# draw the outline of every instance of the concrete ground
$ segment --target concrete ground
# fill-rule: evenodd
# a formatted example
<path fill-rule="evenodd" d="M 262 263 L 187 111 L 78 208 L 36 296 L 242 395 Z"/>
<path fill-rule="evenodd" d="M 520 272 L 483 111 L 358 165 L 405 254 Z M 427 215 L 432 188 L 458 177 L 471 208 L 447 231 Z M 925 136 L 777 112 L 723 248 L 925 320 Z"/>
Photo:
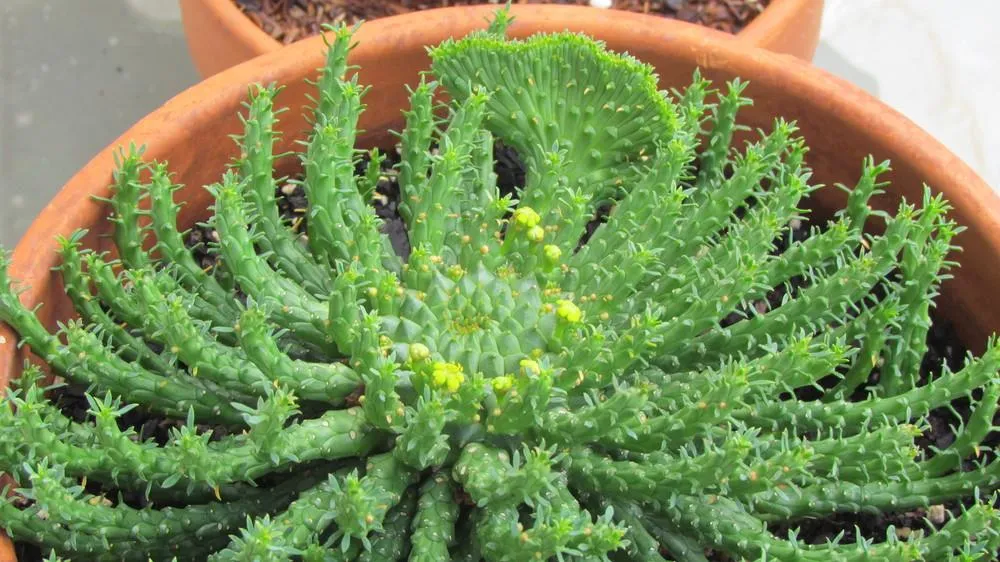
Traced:
<path fill-rule="evenodd" d="M 44 205 L 77 169 L 137 120 L 198 79 L 186 50 L 177 4 L 172 0 L 0 0 L 0 244 L 12 246 Z M 991 28 L 1000 18 L 1000 3 L 995 0 L 964 0 L 957 4 L 932 0 L 826 0 L 823 40 L 815 64 L 856 83 L 903 112 L 937 136 L 996 186 L 1000 188 L 1000 158 L 989 158 L 1000 153 L 1000 104 L 994 102 L 1000 86 L 1000 36 Z"/>

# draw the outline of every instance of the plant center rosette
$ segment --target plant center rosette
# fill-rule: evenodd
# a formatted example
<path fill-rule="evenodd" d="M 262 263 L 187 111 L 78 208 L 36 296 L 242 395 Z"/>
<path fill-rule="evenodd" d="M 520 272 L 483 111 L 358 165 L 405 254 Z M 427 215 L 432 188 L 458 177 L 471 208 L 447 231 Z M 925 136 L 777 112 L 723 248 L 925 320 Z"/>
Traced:
<path fill-rule="evenodd" d="M 211 189 L 218 267 L 206 271 L 196 262 L 177 227 L 176 189 L 164 163 L 143 163 L 141 150 L 123 151 L 113 187 L 115 259 L 81 247 L 81 233 L 62 241 L 62 280 L 81 317 L 50 333 L 20 301 L 3 262 L 0 316 L 59 376 L 88 389 L 88 419 L 72 419 L 46 398 L 46 378 L 29 365 L 0 408 L 0 465 L 20 482 L 0 508 L 0 520 L 15 539 L 35 542 L 60 555 L 116 559 L 311 560 L 705 560 L 706 550 L 766 560 L 971 560 L 997 549 L 996 514 L 988 501 L 975 502 L 931 532 L 816 545 L 772 534 L 767 526 L 847 512 L 904 510 L 977 495 L 996 488 L 1000 468 L 982 449 L 997 408 L 1000 349 L 991 341 L 984 355 L 929 381 L 919 379 L 933 297 L 948 268 L 955 226 L 942 199 L 928 194 L 919 207 L 903 201 L 896 214 L 873 212 L 868 204 L 888 166 L 867 161 L 845 207 L 804 240 L 787 240 L 789 224 L 806 219 L 800 205 L 814 189 L 794 125 L 781 120 L 740 151 L 733 140 L 745 83 L 735 81 L 719 92 L 699 76 L 683 91 L 660 92 L 651 68 L 578 34 L 559 33 L 515 41 L 503 37 L 510 17 L 502 10 L 488 29 L 432 48 L 433 77 L 414 86 L 399 149 L 400 212 L 412 252 L 398 256 L 373 208 L 385 156 L 373 150 L 361 174 L 355 140 L 365 90 L 347 70 L 350 31 L 332 28 L 328 59 L 317 84 L 313 128 L 300 153 L 308 213 L 291 229 L 276 200 L 274 88 L 255 88 L 249 101 L 239 159 Z M 970 412 L 947 448 L 921 451 L 914 445 L 929 412 L 970 396 Z M 527 165 L 526 186 L 502 197 L 493 165 L 496 138 L 515 148 Z M 122 418 L 134 409 L 178 421 L 165 444 L 143 439 Z M 113 491 L 138 492 L 148 505 L 134 506 Z M 757 306 L 777 291 L 783 295 L 775 307 Z M 436 106 L 442 88 L 452 101 Z M 877 221 L 883 234 L 864 234 Z"/>

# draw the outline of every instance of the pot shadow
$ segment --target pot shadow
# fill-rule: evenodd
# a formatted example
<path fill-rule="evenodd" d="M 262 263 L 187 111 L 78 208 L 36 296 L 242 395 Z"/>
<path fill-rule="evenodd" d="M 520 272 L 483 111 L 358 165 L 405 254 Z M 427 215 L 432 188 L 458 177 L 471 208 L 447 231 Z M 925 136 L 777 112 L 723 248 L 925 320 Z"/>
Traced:
<path fill-rule="evenodd" d="M 876 76 L 857 66 L 844 56 L 826 41 L 821 41 L 817 47 L 813 61 L 814 65 L 854 84 L 877 98 L 879 93 L 878 80 Z"/>

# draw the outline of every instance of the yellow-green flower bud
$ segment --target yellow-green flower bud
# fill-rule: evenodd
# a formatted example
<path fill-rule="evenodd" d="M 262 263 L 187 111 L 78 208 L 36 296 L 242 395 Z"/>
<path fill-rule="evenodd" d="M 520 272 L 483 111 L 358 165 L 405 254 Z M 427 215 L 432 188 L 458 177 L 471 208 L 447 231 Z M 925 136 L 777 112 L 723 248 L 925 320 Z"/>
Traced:
<path fill-rule="evenodd" d="M 519 364 L 521 369 L 522 374 L 529 376 L 536 376 L 540 374 L 541 368 L 537 361 L 530 359 L 522 359 Z"/>
<path fill-rule="evenodd" d="M 539 226 L 534 226 L 529 229 L 526 235 L 529 240 L 536 243 L 540 242 L 544 239 L 545 233 L 544 229 Z"/>
<path fill-rule="evenodd" d="M 536 227 L 541 221 L 540 215 L 530 207 L 519 207 L 513 214 L 512 219 L 515 225 L 528 229 Z"/>
<path fill-rule="evenodd" d="M 559 300 L 556 304 L 556 313 L 559 318 L 569 323 L 577 323 L 581 321 L 582 317 L 582 311 L 572 301 L 566 300 Z"/>
<path fill-rule="evenodd" d="M 495 393 L 500 394 L 504 394 L 514 386 L 514 378 L 508 375 L 491 378 L 491 384 Z"/>
<path fill-rule="evenodd" d="M 419 343 L 414 343 L 409 346 L 409 357 L 412 362 L 421 362 L 427 359 L 430 355 L 430 350 L 426 345 Z"/>
<path fill-rule="evenodd" d="M 461 365 L 454 363 L 438 362 L 433 365 L 432 378 L 433 385 L 439 388 L 445 389 L 449 392 L 453 393 L 457 391 L 465 379 Z"/>
<path fill-rule="evenodd" d="M 547 260 L 551 262 L 557 262 L 560 258 L 562 253 L 560 248 L 555 245 L 550 244 L 543 247 L 543 252 Z"/>

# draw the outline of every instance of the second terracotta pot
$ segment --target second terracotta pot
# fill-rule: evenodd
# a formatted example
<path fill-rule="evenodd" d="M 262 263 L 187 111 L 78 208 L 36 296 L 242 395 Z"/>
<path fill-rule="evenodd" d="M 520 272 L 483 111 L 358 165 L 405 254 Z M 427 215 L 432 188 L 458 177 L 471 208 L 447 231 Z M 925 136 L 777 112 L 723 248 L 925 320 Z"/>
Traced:
<path fill-rule="evenodd" d="M 237 7 L 234 0 L 180 0 L 184 28 L 190 52 L 196 67 L 205 78 L 247 60 L 280 49 L 282 45 L 258 26 Z M 811 60 L 818 43 L 824 0 L 772 0 L 768 7 L 735 36 L 747 44 L 780 53 L 790 54 L 805 60 Z M 586 25 L 588 29 L 605 28 L 603 35 L 618 33 L 619 26 L 610 24 L 626 14 L 630 22 L 637 17 L 650 20 L 645 26 L 655 26 L 659 22 L 671 21 L 661 16 L 639 14 L 590 8 L 570 8 L 582 11 L 564 24 L 572 31 L 582 30 L 569 25 Z M 462 7 L 422 11 L 420 18 L 457 17 L 438 14 L 441 10 L 464 14 Z M 519 14 L 551 6 L 517 6 Z M 709 33 L 723 33 L 704 28 Z M 477 20 L 472 25 L 482 23 Z"/>

